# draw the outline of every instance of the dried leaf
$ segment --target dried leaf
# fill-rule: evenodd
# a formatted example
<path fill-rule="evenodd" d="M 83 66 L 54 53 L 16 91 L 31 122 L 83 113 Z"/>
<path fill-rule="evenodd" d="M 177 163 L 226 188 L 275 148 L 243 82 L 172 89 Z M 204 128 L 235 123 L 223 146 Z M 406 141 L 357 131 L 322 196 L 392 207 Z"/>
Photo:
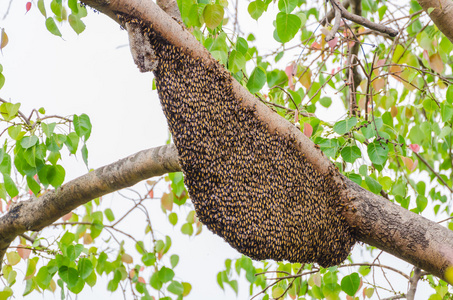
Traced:
<path fill-rule="evenodd" d="M 444 70 L 444 64 L 438 52 L 429 57 L 429 64 L 434 71 L 441 74 Z"/>
<path fill-rule="evenodd" d="M 1 30 L 0 46 L 0 50 L 1 50 L 7 45 L 9 40 L 8 41 L 8 36 L 5 31 L 3 27 Z"/>

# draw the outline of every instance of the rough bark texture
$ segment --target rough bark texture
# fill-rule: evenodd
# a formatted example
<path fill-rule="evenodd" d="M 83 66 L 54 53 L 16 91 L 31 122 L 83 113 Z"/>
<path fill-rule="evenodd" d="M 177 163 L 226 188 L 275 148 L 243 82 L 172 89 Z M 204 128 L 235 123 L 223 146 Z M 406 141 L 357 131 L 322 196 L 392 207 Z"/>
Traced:
<path fill-rule="evenodd" d="M 135 184 L 143 180 L 155 176 L 159 176 L 171 172 L 180 171 L 177 152 L 173 144 L 142 151 L 111 164 L 98 169 L 66 183 L 56 190 L 50 190 L 38 198 L 20 202 L 14 205 L 5 215 L 0 218 L 0 258 L 3 256 L 10 243 L 14 240 L 16 236 L 30 230 L 37 231 L 52 223 L 79 206 L 93 199 Z"/>
<path fill-rule="evenodd" d="M 453 265 L 453 232 L 438 224 L 399 206 L 382 197 L 365 190 L 345 177 L 346 188 L 344 192 L 351 201 L 345 215 L 349 225 L 355 228 L 358 239 L 367 244 L 374 246 L 391 254 L 443 279 L 446 268 Z"/>
<path fill-rule="evenodd" d="M 427 13 L 430 8 L 434 8 L 435 9 L 428 15 L 433 21 L 442 33 L 453 43 L 453 1 L 449 0 L 417 0 L 417 1 Z"/>

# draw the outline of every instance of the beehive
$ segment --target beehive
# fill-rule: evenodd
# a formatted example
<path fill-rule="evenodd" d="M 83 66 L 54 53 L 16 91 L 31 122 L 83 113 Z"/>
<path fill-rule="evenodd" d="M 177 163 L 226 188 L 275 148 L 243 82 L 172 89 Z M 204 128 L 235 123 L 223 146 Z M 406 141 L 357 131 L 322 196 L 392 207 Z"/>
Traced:
<path fill-rule="evenodd" d="M 139 22 L 149 37 L 158 61 L 157 67 L 154 71 L 156 83 L 162 106 L 179 155 L 180 163 L 185 175 L 185 182 L 199 219 L 212 231 L 225 239 L 229 244 L 240 252 L 254 259 L 286 260 L 291 262 L 310 263 L 315 262 L 324 267 L 339 264 L 346 258 L 355 242 L 354 237 L 341 214 L 341 202 L 339 190 L 330 178 L 320 174 L 295 147 L 293 138 L 282 133 L 273 133 L 257 118 L 253 109 L 243 107 L 240 99 L 236 99 L 232 91 L 232 77 L 218 64 L 206 63 L 200 59 L 194 59 L 183 49 L 177 48 L 163 38 L 148 25 L 122 16 L 123 22 Z"/>

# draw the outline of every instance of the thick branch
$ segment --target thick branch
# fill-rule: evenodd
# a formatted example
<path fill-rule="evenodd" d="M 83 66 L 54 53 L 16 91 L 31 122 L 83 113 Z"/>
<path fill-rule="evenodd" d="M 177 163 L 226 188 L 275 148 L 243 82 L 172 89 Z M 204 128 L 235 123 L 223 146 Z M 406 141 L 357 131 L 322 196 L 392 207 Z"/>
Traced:
<path fill-rule="evenodd" d="M 453 1 L 449 0 L 417 0 L 417 1 L 427 13 L 432 9 L 433 9 L 429 14 L 429 16 L 442 33 L 453 43 Z"/>
<path fill-rule="evenodd" d="M 374 23 L 363 17 L 351 13 L 344 8 L 338 0 L 332 0 L 332 4 L 333 3 L 341 10 L 341 14 L 343 18 L 347 19 L 353 22 L 374 30 L 385 33 L 393 37 L 397 35 L 398 31 L 386 26 L 380 24 Z"/>
<path fill-rule="evenodd" d="M 79 206 L 93 199 L 135 184 L 143 180 L 155 176 L 159 176 L 171 172 L 180 171 L 177 151 L 173 144 L 139 152 L 109 165 L 105 166 L 73 180 L 59 187 L 56 191 L 52 190 L 37 198 L 15 204 L 5 215 L 0 218 L 0 257 L 2 257 L 9 245 L 18 235 L 30 230 L 39 230 L 48 225 Z"/>
<path fill-rule="evenodd" d="M 383 250 L 439 277 L 445 280 L 444 274 L 448 266 L 453 266 L 453 232 L 442 226 L 421 216 L 392 203 L 384 198 L 367 191 L 345 178 L 346 187 L 345 196 L 352 200 L 345 215 L 349 224 L 356 229 L 359 240 Z"/>

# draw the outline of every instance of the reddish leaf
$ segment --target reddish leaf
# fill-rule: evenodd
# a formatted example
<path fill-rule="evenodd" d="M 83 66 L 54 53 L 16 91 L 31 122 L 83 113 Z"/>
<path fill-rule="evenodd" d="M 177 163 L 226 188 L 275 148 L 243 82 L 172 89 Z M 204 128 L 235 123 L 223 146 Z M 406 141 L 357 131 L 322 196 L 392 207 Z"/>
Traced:
<path fill-rule="evenodd" d="M 69 220 L 72 216 L 72 212 L 71 212 L 67 214 L 62 217 L 62 220 L 65 222 Z"/>
<path fill-rule="evenodd" d="M 136 276 L 136 272 L 135 269 L 131 269 L 133 270 L 130 270 L 129 274 L 129 278 L 132 278 L 130 279 L 134 278 L 135 274 Z"/>
<path fill-rule="evenodd" d="M 150 190 L 148 194 L 151 199 L 153 199 L 154 198 L 154 194 L 153 190 Z"/>
<path fill-rule="evenodd" d="M 438 73 L 442 73 L 444 69 L 444 64 L 438 52 L 429 57 L 429 64 L 433 70 L 437 72 Z"/>
<path fill-rule="evenodd" d="M 426 50 L 423 51 L 423 56 L 425 60 L 429 62 L 429 58 L 428 51 Z"/>
<path fill-rule="evenodd" d="M 126 263 L 127 264 L 132 264 L 133 262 L 133 258 L 128 254 L 124 253 L 121 258 L 122 262 Z"/>
<path fill-rule="evenodd" d="M 304 123 L 304 129 L 303 133 L 309 138 L 310 138 L 313 132 L 313 130 L 312 126 L 308 123 Z"/>
<path fill-rule="evenodd" d="M 374 90 L 377 91 L 378 91 L 384 88 L 385 82 L 384 78 L 379 78 L 375 80 L 374 80 L 372 85 L 373 85 Z"/>
<path fill-rule="evenodd" d="M 418 160 L 417 160 L 414 162 L 411 158 L 405 157 L 401 157 L 405 165 L 410 171 L 414 171 L 416 168 L 418 164 Z"/>
<path fill-rule="evenodd" d="M 138 282 L 144 283 L 145 285 L 146 282 L 144 278 L 143 277 L 139 277 L 138 280 Z"/>
<path fill-rule="evenodd" d="M 285 72 L 289 80 L 288 81 L 289 85 L 289 89 L 294 90 L 294 81 L 293 77 L 295 73 L 295 64 L 293 61 L 293 63 L 285 68 Z"/>
<path fill-rule="evenodd" d="M 392 106 L 391 109 L 391 115 L 393 118 L 397 116 L 398 112 L 398 110 L 396 106 Z"/>
<path fill-rule="evenodd" d="M 316 50 L 321 50 L 321 46 L 318 42 L 314 41 L 316 42 L 312 43 L 311 48 L 312 48 Z"/>
<path fill-rule="evenodd" d="M 93 238 L 92 237 L 89 233 L 85 233 L 83 236 L 83 244 L 88 245 L 86 244 L 91 244 L 93 242 Z"/>
<path fill-rule="evenodd" d="M 166 210 L 171 211 L 173 207 L 173 194 L 171 193 L 164 193 L 161 199 L 161 203 L 162 207 Z"/>
<path fill-rule="evenodd" d="M 18 245 L 17 251 L 20 257 L 25 260 L 30 256 L 31 250 L 27 248 L 26 249 L 27 245 L 19 244 L 21 245 Z"/>
<path fill-rule="evenodd" d="M 26 14 L 29 10 L 30 11 L 32 4 L 31 2 L 27 2 L 26 5 Z"/>
<path fill-rule="evenodd" d="M 337 36 L 335 36 L 335 38 L 327 42 L 327 43 L 331 49 L 332 52 L 337 45 L 338 44 L 338 40 L 339 40 Z"/>
<path fill-rule="evenodd" d="M 409 147 L 413 152 L 418 153 L 420 149 L 420 145 L 416 144 L 409 144 Z"/>
<path fill-rule="evenodd" d="M 311 80 L 312 73 L 311 70 L 306 67 L 301 67 L 300 70 L 297 75 L 299 76 L 302 75 L 299 79 L 299 81 L 307 90 L 311 85 L 312 81 Z"/>

